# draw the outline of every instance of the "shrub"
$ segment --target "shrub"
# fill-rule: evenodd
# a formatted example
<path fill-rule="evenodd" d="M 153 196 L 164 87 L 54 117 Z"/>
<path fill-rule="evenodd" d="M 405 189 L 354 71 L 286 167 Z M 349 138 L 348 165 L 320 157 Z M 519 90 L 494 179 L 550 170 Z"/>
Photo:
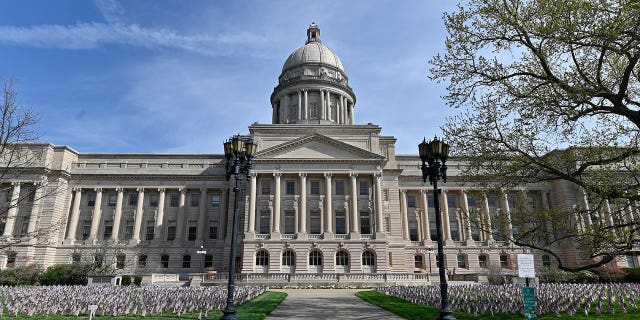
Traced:
<path fill-rule="evenodd" d="M 131 285 L 132 280 L 130 275 L 124 275 L 122 276 L 121 285 L 126 286 L 127 286 Z"/>
<path fill-rule="evenodd" d="M 26 266 L 13 268 L 0 271 L 0 285 L 14 286 L 23 285 L 33 285 L 38 283 L 40 278 L 41 268 L 37 265 L 28 265 Z"/>
<path fill-rule="evenodd" d="M 137 274 L 134 278 L 134 283 L 136 286 L 140 286 L 142 281 L 142 276 L 138 275 Z"/>
<path fill-rule="evenodd" d="M 640 282 L 640 268 L 636 268 L 621 268 L 627 273 L 624 279 L 625 282 Z"/>
<path fill-rule="evenodd" d="M 600 276 L 600 281 L 605 282 L 622 282 L 625 278 L 628 273 L 624 270 L 615 266 L 602 266 L 593 270 Z"/>
<path fill-rule="evenodd" d="M 46 271 L 40 276 L 40 283 L 44 285 L 87 285 L 87 275 L 92 265 L 79 263 L 75 263 L 73 264 L 59 264 L 48 267 Z"/>

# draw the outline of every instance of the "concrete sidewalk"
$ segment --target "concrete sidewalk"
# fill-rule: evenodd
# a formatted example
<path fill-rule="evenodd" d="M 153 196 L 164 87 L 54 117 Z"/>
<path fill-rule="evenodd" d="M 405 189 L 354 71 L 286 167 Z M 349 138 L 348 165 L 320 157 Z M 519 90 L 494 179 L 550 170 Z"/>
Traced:
<path fill-rule="evenodd" d="M 382 319 L 399 320 L 403 318 L 369 303 L 354 295 L 357 291 L 364 291 L 361 289 L 272 289 L 272 291 L 284 292 L 288 294 L 287 298 L 266 318 L 267 320 L 284 319 L 297 319 L 301 320 L 324 319 Z"/>

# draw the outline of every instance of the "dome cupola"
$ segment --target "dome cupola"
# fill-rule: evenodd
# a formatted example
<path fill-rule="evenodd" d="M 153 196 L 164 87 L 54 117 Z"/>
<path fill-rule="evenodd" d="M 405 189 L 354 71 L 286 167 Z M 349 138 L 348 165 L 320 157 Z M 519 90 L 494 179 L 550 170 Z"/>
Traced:
<path fill-rule="evenodd" d="M 353 110 L 355 103 L 355 95 L 348 84 L 348 79 L 342 63 L 336 54 L 330 49 L 322 44 L 320 40 L 320 28 L 313 22 L 307 30 L 307 40 L 304 45 L 298 48 L 290 54 L 283 66 L 278 85 L 270 97 L 273 110 L 273 124 L 280 124 L 293 123 L 300 124 L 353 124 Z"/>

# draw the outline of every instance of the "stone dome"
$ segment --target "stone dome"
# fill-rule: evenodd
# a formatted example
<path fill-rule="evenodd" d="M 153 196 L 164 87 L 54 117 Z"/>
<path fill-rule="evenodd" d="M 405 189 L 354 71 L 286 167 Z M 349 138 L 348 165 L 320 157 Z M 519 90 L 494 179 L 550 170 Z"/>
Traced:
<path fill-rule="evenodd" d="M 322 44 L 320 40 L 320 30 L 315 23 L 312 23 L 307 31 L 308 38 L 305 44 L 296 49 L 288 58 L 284 64 L 282 71 L 284 72 L 287 70 L 303 64 L 312 63 L 318 63 L 327 65 L 327 66 L 336 68 L 343 72 L 345 71 L 342 63 L 336 54 L 330 49 Z"/>

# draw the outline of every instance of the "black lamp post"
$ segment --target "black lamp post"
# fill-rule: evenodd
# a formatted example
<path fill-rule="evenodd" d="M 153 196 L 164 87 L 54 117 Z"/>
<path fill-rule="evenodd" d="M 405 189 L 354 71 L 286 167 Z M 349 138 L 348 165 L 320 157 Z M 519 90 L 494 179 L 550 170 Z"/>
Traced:
<path fill-rule="evenodd" d="M 432 262 L 431 255 L 433 251 L 433 250 L 430 245 L 427 249 L 428 254 L 429 258 L 429 278 L 432 271 Z"/>
<path fill-rule="evenodd" d="M 435 217 L 436 215 L 437 249 L 438 264 L 441 293 L 441 302 L 440 315 L 438 319 L 444 320 L 455 319 L 450 308 L 447 289 L 448 287 L 445 269 L 443 243 L 442 222 L 440 211 L 438 195 L 439 191 L 437 183 L 441 177 L 445 183 L 447 179 L 446 170 L 447 172 L 446 162 L 449 151 L 449 145 L 440 140 L 436 136 L 432 141 L 427 143 L 425 138 L 419 145 L 419 154 L 422 162 L 421 167 L 423 182 L 429 181 L 433 186 Z"/>
<path fill-rule="evenodd" d="M 228 181 L 233 174 L 235 181 L 235 185 L 233 189 L 234 195 L 234 204 L 231 243 L 231 249 L 229 267 L 229 273 L 227 293 L 227 304 L 224 310 L 222 320 L 238 319 L 234 305 L 235 262 L 237 237 L 238 231 L 238 197 L 240 174 L 244 173 L 248 179 L 251 173 L 252 161 L 253 156 L 256 150 L 257 146 L 251 139 L 242 137 L 235 135 L 224 143 L 224 148 L 226 160 L 226 177 Z"/>

